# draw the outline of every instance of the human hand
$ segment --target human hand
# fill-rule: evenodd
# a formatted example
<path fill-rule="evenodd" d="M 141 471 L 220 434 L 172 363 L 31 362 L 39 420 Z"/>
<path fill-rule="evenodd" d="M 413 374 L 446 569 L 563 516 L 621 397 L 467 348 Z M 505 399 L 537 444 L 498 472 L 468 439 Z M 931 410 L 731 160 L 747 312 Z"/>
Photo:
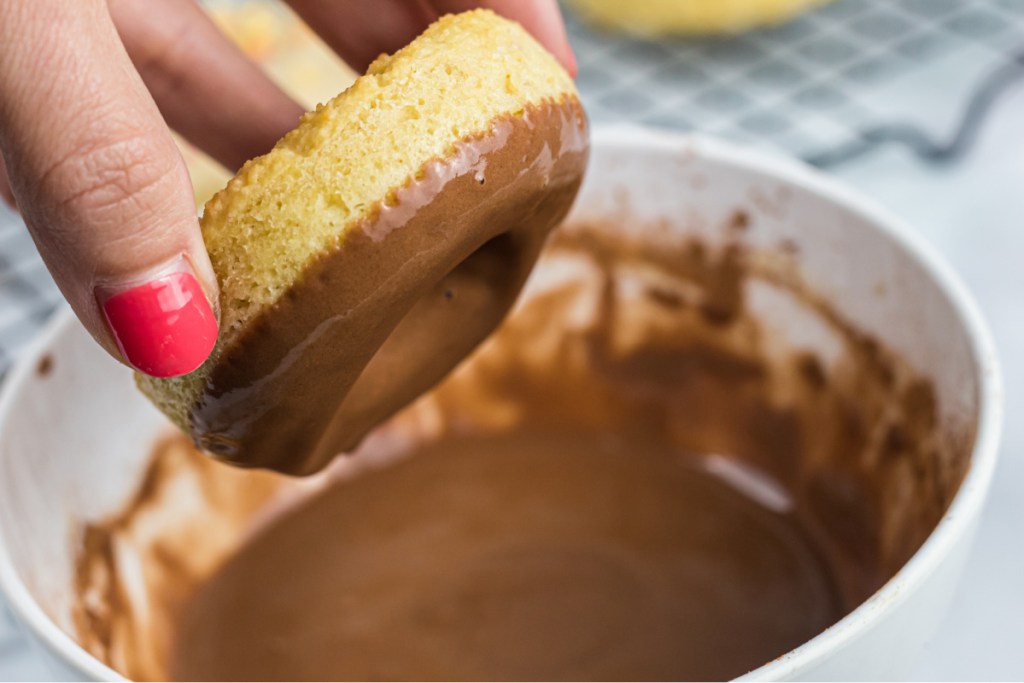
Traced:
<path fill-rule="evenodd" d="M 164 377 L 189 373 L 206 359 L 216 339 L 217 284 L 199 230 L 188 172 L 170 133 L 170 127 L 231 169 L 266 151 L 295 124 L 303 111 L 216 28 L 193 0 L 2 0 L 0 12 L 0 196 L 19 208 L 47 267 L 84 326 L 113 355 L 146 374 Z M 555 0 L 289 0 L 289 4 L 348 63 L 361 72 L 381 52 L 392 52 L 407 43 L 441 14 L 485 6 L 521 23 L 575 75 L 575 63 Z"/>

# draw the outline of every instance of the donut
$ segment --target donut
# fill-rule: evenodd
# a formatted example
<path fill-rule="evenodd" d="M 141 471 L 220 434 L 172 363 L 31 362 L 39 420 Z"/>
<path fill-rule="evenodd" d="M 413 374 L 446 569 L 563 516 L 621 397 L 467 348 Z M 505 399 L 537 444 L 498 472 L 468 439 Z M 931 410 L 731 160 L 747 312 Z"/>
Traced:
<path fill-rule="evenodd" d="M 299 475 L 318 471 L 336 455 L 353 449 L 371 429 L 438 382 L 497 326 L 514 302 L 548 234 L 568 212 L 581 183 L 589 149 L 587 121 L 571 78 L 520 26 L 484 9 L 442 17 L 401 51 L 380 57 L 347 90 L 310 113 L 267 154 L 250 161 L 205 206 L 200 225 L 219 283 L 220 335 L 210 359 L 190 375 L 166 379 L 135 375 L 142 392 L 204 450 L 224 461 Z"/>
<path fill-rule="evenodd" d="M 807 10 L 831 0 L 647 0 L 640 2 L 633 0 L 569 0 L 568 4 L 578 11 L 582 18 L 597 25 L 641 35 L 735 34 L 760 26 L 782 23 Z"/>

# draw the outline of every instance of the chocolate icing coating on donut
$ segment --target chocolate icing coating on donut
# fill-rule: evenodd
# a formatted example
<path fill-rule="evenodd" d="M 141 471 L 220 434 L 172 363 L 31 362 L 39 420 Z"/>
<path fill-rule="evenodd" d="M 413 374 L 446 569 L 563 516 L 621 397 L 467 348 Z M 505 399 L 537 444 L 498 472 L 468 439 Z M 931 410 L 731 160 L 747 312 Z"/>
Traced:
<path fill-rule="evenodd" d="M 263 312 L 220 358 L 190 416 L 191 435 L 198 445 L 222 459 L 243 466 L 264 467 L 295 475 L 318 471 L 338 453 L 351 450 L 375 426 L 439 381 L 498 325 L 517 296 L 550 230 L 566 216 L 580 185 L 588 154 L 587 122 L 577 98 L 569 96 L 558 102 L 549 101 L 495 120 L 488 134 L 461 140 L 451 156 L 429 162 L 408 183 L 383 201 L 367 221 L 347 229 L 338 248 L 316 260 L 274 307 Z"/>

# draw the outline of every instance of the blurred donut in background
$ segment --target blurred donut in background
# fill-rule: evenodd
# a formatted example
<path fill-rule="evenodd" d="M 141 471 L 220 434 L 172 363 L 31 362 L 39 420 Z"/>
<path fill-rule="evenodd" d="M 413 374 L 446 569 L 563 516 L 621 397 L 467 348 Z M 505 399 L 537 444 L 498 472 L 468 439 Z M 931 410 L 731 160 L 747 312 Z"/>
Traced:
<path fill-rule="evenodd" d="M 634 34 L 655 36 L 705 34 L 728 34 L 739 33 L 755 27 L 782 23 L 807 10 L 833 0 L 565 0 L 565 4 L 576 10 L 581 19 L 603 27 Z"/>

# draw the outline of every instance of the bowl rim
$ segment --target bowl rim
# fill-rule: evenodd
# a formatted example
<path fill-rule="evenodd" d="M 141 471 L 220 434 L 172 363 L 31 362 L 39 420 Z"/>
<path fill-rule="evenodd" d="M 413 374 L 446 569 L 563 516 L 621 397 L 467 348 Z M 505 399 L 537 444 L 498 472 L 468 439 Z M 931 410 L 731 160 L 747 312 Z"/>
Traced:
<path fill-rule="evenodd" d="M 0 527 L 0 595 L 22 627 L 28 630 L 48 652 L 88 680 L 109 681 L 122 681 L 126 678 L 91 654 L 57 624 L 34 598 L 15 568 L 2 527 Z M 41 331 L 18 358 L 0 387 L 0 440 L 4 439 L 9 425 L 12 408 L 23 392 L 24 387 L 33 379 L 34 369 L 41 358 L 78 323 L 70 307 L 66 303 L 61 305 Z"/>
<path fill-rule="evenodd" d="M 949 301 L 967 334 L 977 370 L 980 390 L 977 428 L 969 469 L 945 515 L 910 560 L 875 593 L 846 616 L 810 640 L 739 678 L 743 680 L 785 679 L 816 664 L 859 637 L 910 596 L 933 573 L 978 517 L 994 474 L 1003 419 L 1003 392 L 996 348 L 988 328 L 971 294 L 951 267 L 923 237 L 907 223 L 872 200 L 796 160 L 707 137 L 624 124 L 596 126 L 591 145 L 602 150 L 642 151 L 663 154 L 687 154 L 748 172 L 766 175 L 823 199 L 862 218 L 872 228 L 895 243 L 922 266 Z M 98 680 L 125 680 L 123 676 L 87 651 L 44 612 L 18 575 L 0 529 L 0 592 L 20 622 L 54 655 L 86 677 Z M 11 409 L 34 374 L 33 370 L 39 358 L 76 323 L 70 308 L 64 305 L 18 359 L 0 388 L 0 440 L 8 427 Z"/>

